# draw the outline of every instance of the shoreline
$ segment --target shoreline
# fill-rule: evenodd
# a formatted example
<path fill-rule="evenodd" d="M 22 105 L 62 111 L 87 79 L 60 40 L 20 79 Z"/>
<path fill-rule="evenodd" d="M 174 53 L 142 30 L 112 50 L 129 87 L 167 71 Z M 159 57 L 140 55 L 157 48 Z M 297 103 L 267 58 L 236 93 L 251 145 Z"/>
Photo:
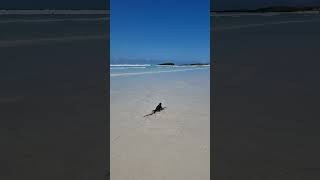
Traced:
<path fill-rule="evenodd" d="M 207 67 L 212 65 L 208 64 L 198 64 L 194 63 L 196 64 L 180 64 L 168 65 L 152 64 L 110 64 L 110 67 Z"/>
<path fill-rule="evenodd" d="M 197 68 L 193 67 L 194 68 L 184 69 L 180 69 L 167 71 L 163 71 L 147 72 L 135 72 L 129 73 L 131 72 L 123 73 L 118 73 L 112 74 L 111 72 L 110 77 L 116 77 L 131 76 L 142 75 L 151 74 L 168 73 L 184 72 L 189 71 L 200 70 L 209 69 L 205 67 L 199 68 L 201 67 Z"/>

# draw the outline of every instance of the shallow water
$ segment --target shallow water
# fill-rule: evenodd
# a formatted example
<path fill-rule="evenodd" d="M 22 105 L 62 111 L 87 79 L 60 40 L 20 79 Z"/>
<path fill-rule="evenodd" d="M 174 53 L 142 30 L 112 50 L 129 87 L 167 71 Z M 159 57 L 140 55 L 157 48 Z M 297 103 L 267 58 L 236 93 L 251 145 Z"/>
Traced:
<path fill-rule="evenodd" d="M 110 75 L 111 77 L 124 76 L 128 76 L 139 75 L 148 74 L 163 73 L 176 72 L 191 71 L 204 69 L 208 69 L 210 67 L 208 66 L 167 66 L 151 65 L 147 64 L 143 65 L 137 65 L 139 64 L 135 65 L 111 65 L 110 70 Z"/>

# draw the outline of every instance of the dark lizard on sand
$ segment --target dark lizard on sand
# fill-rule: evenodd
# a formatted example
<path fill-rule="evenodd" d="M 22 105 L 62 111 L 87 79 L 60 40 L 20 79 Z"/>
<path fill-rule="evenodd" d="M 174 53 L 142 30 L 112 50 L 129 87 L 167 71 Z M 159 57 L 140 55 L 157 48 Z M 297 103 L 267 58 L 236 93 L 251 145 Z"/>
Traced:
<path fill-rule="evenodd" d="M 167 107 L 162 107 L 162 103 L 159 103 L 155 109 L 151 111 L 153 112 L 144 116 L 144 117 L 152 115 L 156 113 L 157 112 L 159 112 L 165 109 Z"/>

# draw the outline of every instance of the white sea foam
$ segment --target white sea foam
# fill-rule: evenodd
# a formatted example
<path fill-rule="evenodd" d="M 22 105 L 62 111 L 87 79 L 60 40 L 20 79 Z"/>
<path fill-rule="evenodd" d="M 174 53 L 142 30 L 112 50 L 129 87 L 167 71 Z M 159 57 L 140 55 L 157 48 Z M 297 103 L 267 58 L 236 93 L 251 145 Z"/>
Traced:
<path fill-rule="evenodd" d="M 138 75 L 151 74 L 163 73 L 178 72 L 187 71 L 200 70 L 207 69 L 207 67 L 203 67 L 205 68 L 197 68 L 181 69 L 170 70 L 156 71 L 150 71 L 129 73 L 130 72 L 126 73 L 111 73 L 110 76 L 111 77 L 128 76 Z"/>
<path fill-rule="evenodd" d="M 210 67 L 210 65 L 174 65 L 170 67 L 180 68 L 191 67 Z M 164 65 L 160 65 L 158 66 L 162 66 Z"/>
<path fill-rule="evenodd" d="M 151 64 L 110 64 L 110 67 L 144 67 L 151 66 Z"/>
<path fill-rule="evenodd" d="M 119 70 L 130 69 L 134 69 L 132 68 L 137 69 L 143 69 L 148 67 L 144 66 L 141 66 L 143 67 L 137 66 L 134 66 L 130 67 L 110 67 L 110 69 Z"/>

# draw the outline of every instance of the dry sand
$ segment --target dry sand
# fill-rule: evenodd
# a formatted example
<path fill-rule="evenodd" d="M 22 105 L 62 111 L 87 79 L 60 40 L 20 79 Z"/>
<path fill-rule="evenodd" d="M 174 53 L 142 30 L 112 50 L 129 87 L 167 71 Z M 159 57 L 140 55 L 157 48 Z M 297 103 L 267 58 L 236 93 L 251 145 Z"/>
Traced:
<path fill-rule="evenodd" d="M 210 175 L 210 126 L 209 73 L 208 69 L 191 71 L 167 73 L 150 74 L 122 77 L 111 77 L 111 137 L 110 141 L 111 155 L 111 180 L 121 180 L 125 179 L 132 180 L 195 180 L 193 179 L 205 180 L 209 179 Z M 168 108 L 161 112 L 146 118 L 142 117 L 149 113 L 160 102 Z"/>

